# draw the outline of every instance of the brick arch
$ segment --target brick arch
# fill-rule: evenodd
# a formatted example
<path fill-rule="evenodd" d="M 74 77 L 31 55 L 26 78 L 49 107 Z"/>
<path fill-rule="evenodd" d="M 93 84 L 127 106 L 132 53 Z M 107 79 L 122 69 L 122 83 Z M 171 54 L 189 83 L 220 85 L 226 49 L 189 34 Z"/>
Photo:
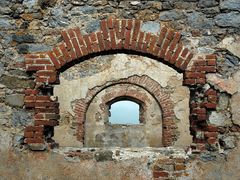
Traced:
<path fill-rule="evenodd" d="M 96 86 L 96 87 L 88 91 L 87 95 L 85 98 L 81 99 L 76 103 L 75 108 L 76 119 L 79 124 L 78 125 L 79 129 L 77 135 L 78 141 L 79 139 L 82 143 L 83 142 L 84 136 L 84 128 L 85 116 L 89 106 L 95 96 L 103 90 L 111 86 L 113 86 L 117 84 L 132 84 L 140 87 L 147 91 L 157 101 L 162 112 L 163 130 L 162 134 L 163 136 L 163 142 L 162 142 L 164 146 L 171 146 L 176 138 L 176 132 L 175 134 L 176 125 L 174 120 L 175 118 L 173 108 L 173 103 L 170 98 L 170 95 L 164 92 L 161 87 L 156 81 L 145 75 L 141 76 L 139 76 L 135 75 L 125 79 L 119 79 L 121 80 L 107 82 L 106 84 L 100 86 Z M 144 97 L 140 97 L 143 96 L 137 92 L 134 92 L 131 96 L 140 100 Z M 119 96 L 124 94 L 118 93 L 120 94 L 116 94 L 112 93 L 107 94 L 109 98 L 119 95 Z M 106 99 L 108 99 L 107 96 Z"/>
<path fill-rule="evenodd" d="M 100 55 L 103 53 L 116 53 L 120 51 L 127 52 L 149 56 L 170 66 L 184 74 L 184 78 L 183 85 L 188 86 L 191 92 L 190 113 L 190 119 L 191 131 L 194 143 L 200 143 L 204 145 L 205 143 L 212 144 L 216 142 L 218 129 L 214 126 L 208 123 L 208 117 L 209 111 L 216 109 L 217 97 L 217 92 L 213 88 L 205 92 L 204 84 L 206 84 L 206 74 L 216 72 L 216 57 L 214 54 L 206 55 L 194 55 L 186 48 L 181 44 L 181 33 L 166 27 L 161 27 L 158 34 L 147 32 L 141 28 L 144 22 L 132 19 L 110 19 L 100 21 L 100 30 L 88 34 L 82 35 L 78 27 L 61 31 L 63 41 L 58 44 L 50 51 L 38 53 L 26 54 L 25 56 L 26 72 L 35 72 L 35 89 L 25 89 L 25 108 L 30 109 L 34 109 L 34 125 L 26 127 L 24 133 L 25 143 L 34 147 L 31 149 L 42 149 L 35 146 L 37 144 L 47 145 L 52 143 L 51 135 L 53 137 L 53 127 L 58 125 L 59 113 L 59 104 L 57 98 L 52 96 L 53 84 L 59 83 L 58 76 L 61 71 L 69 65 L 79 62 L 79 59 L 88 59 L 90 55 Z M 198 93 L 204 94 L 204 98 L 198 101 Z M 198 132 L 204 132 L 204 136 L 197 137 Z"/>
<path fill-rule="evenodd" d="M 175 70 L 184 71 L 187 67 L 193 55 L 188 49 L 184 47 L 180 41 L 181 33 L 169 28 L 161 27 L 160 33 L 156 34 L 148 32 L 141 31 L 142 21 L 129 19 L 109 19 L 100 21 L 101 27 L 99 31 L 84 35 L 83 36 L 79 27 L 61 31 L 63 41 L 54 47 L 52 51 L 25 55 L 26 71 L 36 71 L 36 84 L 46 84 L 57 83 L 58 76 L 58 72 L 67 65 L 76 61 L 81 58 L 87 57 L 89 55 L 101 53 L 108 51 L 125 50 L 152 56 L 156 59 L 172 66 Z"/>

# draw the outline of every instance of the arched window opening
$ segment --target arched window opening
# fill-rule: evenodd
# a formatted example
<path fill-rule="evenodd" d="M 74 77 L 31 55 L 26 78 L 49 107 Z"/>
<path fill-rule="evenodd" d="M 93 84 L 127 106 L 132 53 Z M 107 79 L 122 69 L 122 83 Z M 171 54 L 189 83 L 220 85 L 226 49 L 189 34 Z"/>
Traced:
<path fill-rule="evenodd" d="M 128 100 L 121 100 L 116 102 L 115 102 L 109 106 L 109 122 L 112 124 L 122 124 L 129 125 L 140 124 L 140 106 L 138 103 Z"/>

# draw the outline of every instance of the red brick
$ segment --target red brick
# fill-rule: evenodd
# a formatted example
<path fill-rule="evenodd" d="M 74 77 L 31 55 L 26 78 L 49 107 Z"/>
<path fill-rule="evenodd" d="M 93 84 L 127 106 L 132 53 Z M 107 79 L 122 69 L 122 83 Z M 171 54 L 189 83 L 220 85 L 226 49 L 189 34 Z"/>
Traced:
<path fill-rule="evenodd" d="M 177 32 L 175 32 L 174 35 L 173 39 L 170 45 L 169 49 L 172 51 L 174 50 L 181 37 L 181 33 Z"/>
<path fill-rule="evenodd" d="M 55 120 L 35 120 L 34 123 L 36 125 L 52 126 L 56 126 L 59 125 L 59 122 Z"/>
<path fill-rule="evenodd" d="M 181 171 L 186 169 L 186 166 L 183 164 L 175 164 L 174 166 L 174 170 L 177 171 Z"/>
<path fill-rule="evenodd" d="M 197 114 L 206 114 L 206 109 L 204 108 L 196 108 L 198 109 L 194 109 L 193 108 L 192 113 Z"/>
<path fill-rule="evenodd" d="M 24 137 L 27 138 L 33 138 L 34 137 L 34 133 L 33 132 L 29 132 L 25 131 L 24 133 Z"/>
<path fill-rule="evenodd" d="M 208 138 L 211 137 L 212 137 L 216 138 L 218 135 L 218 133 L 216 132 L 204 132 L 204 136 Z"/>
<path fill-rule="evenodd" d="M 80 45 L 79 48 L 81 46 L 85 46 L 84 40 L 80 30 L 79 27 L 75 27 L 77 28 L 74 28 L 74 30 L 76 34 L 76 36 Z"/>
<path fill-rule="evenodd" d="M 132 19 L 128 19 L 127 22 L 127 27 L 125 27 L 129 30 L 131 30 L 133 26 L 133 20 Z"/>
<path fill-rule="evenodd" d="M 160 48 L 161 47 L 163 43 L 163 41 L 167 32 L 167 28 L 165 27 L 164 26 L 161 30 L 159 38 L 157 44 Z"/>
<path fill-rule="evenodd" d="M 195 79 L 185 79 L 183 83 L 185 85 L 195 85 L 196 83 Z"/>
<path fill-rule="evenodd" d="M 94 52 L 93 51 L 93 49 L 92 49 L 90 40 L 89 35 L 84 35 L 83 37 L 85 42 L 87 46 L 87 51 L 90 53 Z"/>
<path fill-rule="evenodd" d="M 154 34 L 151 38 L 150 46 L 149 47 L 148 51 L 152 54 L 157 41 L 157 36 L 154 36 Z"/>
<path fill-rule="evenodd" d="M 39 91 L 34 89 L 25 89 L 24 93 L 26 94 L 24 95 L 35 95 L 39 93 Z"/>
<path fill-rule="evenodd" d="M 26 71 L 32 71 L 45 70 L 45 66 L 43 65 L 39 66 L 35 65 L 31 66 L 27 66 Z"/>
<path fill-rule="evenodd" d="M 64 43 L 61 43 L 59 46 L 59 48 L 61 51 L 65 59 L 65 61 L 70 62 L 72 60 L 68 52 Z"/>
<path fill-rule="evenodd" d="M 206 121 L 207 119 L 207 115 L 205 114 L 198 114 L 197 117 L 198 120 L 201 121 Z"/>
<path fill-rule="evenodd" d="M 179 68 L 180 68 L 180 67 L 184 61 L 184 59 L 180 57 L 179 56 L 175 63 L 175 66 Z"/>
<path fill-rule="evenodd" d="M 216 59 L 216 55 L 214 54 L 209 54 L 211 55 L 206 55 L 206 59 Z"/>
<path fill-rule="evenodd" d="M 67 46 L 67 49 L 70 50 L 72 49 L 71 41 L 68 35 L 67 31 L 61 31 L 61 34 Z"/>
<path fill-rule="evenodd" d="M 33 143 L 31 144 L 40 143 L 44 143 L 44 139 L 40 138 L 27 138 L 23 141 L 28 144 L 29 144 Z"/>
<path fill-rule="evenodd" d="M 91 43 L 96 42 L 97 38 L 96 39 L 96 34 L 94 32 L 89 35 L 90 37 L 90 39 Z"/>
<path fill-rule="evenodd" d="M 199 66 L 206 66 L 206 61 L 202 59 L 198 60 L 194 63 L 194 65 Z"/>
<path fill-rule="evenodd" d="M 169 39 L 165 39 L 165 40 L 160 53 L 159 56 L 160 58 L 164 58 L 166 53 L 166 51 L 169 45 L 170 41 Z"/>
<path fill-rule="evenodd" d="M 76 54 L 78 58 L 82 56 L 82 52 L 81 51 L 78 43 L 76 38 L 73 38 L 72 41 Z"/>
<path fill-rule="evenodd" d="M 42 70 L 44 71 L 39 71 L 35 74 L 38 76 L 49 76 L 56 75 L 56 71 L 50 71 Z"/>
<path fill-rule="evenodd" d="M 104 40 L 108 39 L 109 36 L 108 35 L 107 22 L 106 20 L 102 20 L 100 23 L 101 28 L 103 35 Z"/>
<path fill-rule="evenodd" d="M 208 101 L 212 103 L 217 103 L 217 96 L 213 95 L 209 95 L 211 96 L 208 96 Z"/>
<path fill-rule="evenodd" d="M 144 37 L 145 33 L 140 31 L 139 37 L 138 42 L 137 40 L 138 45 L 137 49 L 140 51 L 141 51 Z"/>
<path fill-rule="evenodd" d="M 37 102 L 42 101 L 50 101 L 50 99 L 51 101 L 50 96 L 36 96 L 36 101 L 39 101 Z"/>
<path fill-rule="evenodd" d="M 208 72 L 216 72 L 216 68 L 213 66 L 198 66 L 197 65 L 196 70 L 200 72 L 205 72 L 203 71 Z"/>
<path fill-rule="evenodd" d="M 35 102 L 26 102 L 24 103 L 25 107 L 26 108 L 34 108 L 35 106 Z"/>
<path fill-rule="evenodd" d="M 97 32 L 97 37 L 99 45 L 100 51 L 103 51 L 105 49 L 104 45 L 103 41 L 104 43 L 103 39 L 102 34 L 101 32 Z"/>
<path fill-rule="evenodd" d="M 114 30 L 110 30 L 110 35 L 111 43 L 111 47 L 112 49 L 116 49 L 117 48 L 116 45 L 115 32 Z"/>
<path fill-rule="evenodd" d="M 205 127 L 206 131 L 213 132 L 217 132 L 218 130 L 218 128 L 216 126 L 212 125 L 207 125 L 209 126 Z"/>
<path fill-rule="evenodd" d="M 56 69 L 60 69 L 61 68 L 61 64 L 60 63 L 57 59 L 52 51 L 49 51 L 48 54 L 50 58 Z"/>
<path fill-rule="evenodd" d="M 110 18 L 108 18 L 107 23 L 109 29 L 113 29 L 114 25 L 113 27 L 113 20 L 110 16 Z"/>
<path fill-rule="evenodd" d="M 168 177 L 169 175 L 169 173 L 168 172 L 160 171 L 154 171 L 153 174 L 154 179 L 155 178 L 164 177 Z"/>
<path fill-rule="evenodd" d="M 48 65 L 46 67 L 45 65 L 45 70 L 54 71 L 56 70 L 54 66 Z"/>
<path fill-rule="evenodd" d="M 205 78 L 205 74 L 197 72 L 191 72 L 187 71 L 184 73 L 184 77 L 187 78 Z"/>
<path fill-rule="evenodd" d="M 207 142 L 210 144 L 214 144 L 218 141 L 217 140 L 215 137 L 211 137 L 207 139 Z"/>
<path fill-rule="evenodd" d="M 74 30 L 71 28 L 68 30 L 68 34 L 70 38 L 70 39 L 75 38 Z"/>
<path fill-rule="evenodd" d="M 137 20 L 135 20 L 133 34 L 133 40 L 135 40 L 136 41 L 138 37 L 140 31 L 141 21 Z"/>
<path fill-rule="evenodd" d="M 42 131 L 44 130 L 43 126 L 28 126 L 25 128 L 25 132 L 29 132 Z"/>
<path fill-rule="evenodd" d="M 181 65 L 180 69 L 185 70 L 187 67 L 191 59 L 193 58 L 193 54 L 191 52 L 187 57 L 183 64 Z"/>
<path fill-rule="evenodd" d="M 123 39 L 125 38 L 125 34 L 126 28 L 127 23 L 125 19 L 124 18 L 121 22 L 121 26 L 120 37 L 118 38 Z"/>
<path fill-rule="evenodd" d="M 172 57 L 170 61 L 171 64 L 174 64 L 178 58 L 181 51 L 182 51 L 182 47 L 184 47 L 180 44 L 178 44 L 178 46 Z"/>
<path fill-rule="evenodd" d="M 114 22 L 114 27 L 116 35 L 116 36 L 119 40 L 120 36 L 120 23 L 118 19 L 115 19 Z"/>
<path fill-rule="evenodd" d="M 206 78 L 198 78 L 197 80 L 196 78 L 196 83 L 199 84 L 206 84 Z"/>
<path fill-rule="evenodd" d="M 209 88 L 211 89 L 208 89 L 205 93 L 205 95 L 209 96 L 210 95 L 217 96 L 217 94 L 216 90 Z"/>
<path fill-rule="evenodd" d="M 131 31 L 130 30 L 126 30 L 126 36 L 124 44 L 124 48 L 127 49 L 129 49 L 130 44 L 131 42 L 130 43 L 131 39 Z"/>
<path fill-rule="evenodd" d="M 43 59 L 39 59 L 35 61 L 35 64 L 37 65 L 40 64 L 38 65 L 45 64 L 43 65 L 48 64 L 53 64 L 48 60 Z"/>
<path fill-rule="evenodd" d="M 181 55 L 184 59 L 185 58 L 188 52 L 188 48 L 186 48 L 182 51 Z"/>
<path fill-rule="evenodd" d="M 215 103 L 204 103 L 204 106 L 209 109 L 216 109 L 217 104 Z"/>
<path fill-rule="evenodd" d="M 207 65 L 211 66 L 215 66 L 216 64 L 216 60 L 214 59 L 209 59 L 211 60 L 207 60 Z"/>

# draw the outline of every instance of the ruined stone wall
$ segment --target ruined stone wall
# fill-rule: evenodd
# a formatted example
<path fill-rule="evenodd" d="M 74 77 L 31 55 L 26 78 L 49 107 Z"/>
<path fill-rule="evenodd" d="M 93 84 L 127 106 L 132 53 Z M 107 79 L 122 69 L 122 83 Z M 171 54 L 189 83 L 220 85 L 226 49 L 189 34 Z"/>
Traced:
<path fill-rule="evenodd" d="M 0 176 L 6 178 L 27 177 L 22 179 L 62 178 L 67 175 L 73 179 L 79 179 L 79 174 L 88 179 L 107 179 L 115 178 L 115 171 L 107 172 L 109 166 L 113 166 L 116 171 L 120 168 L 119 177 L 130 179 L 138 178 L 143 179 L 148 179 L 161 177 L 199 179 L 228 179 L 228 175 L 234 179 L 238 178 L 239 163 L 238 148 L 240 125 L 240 114 L 239 110 L 240 88 L 239 47 L 240 35 L 239 31 L 240 23 L 240 2 L 236 0 L 227 0 L 137 1 L 108 1 L 38 0 L 0 0 L 0 128 Z M 198 155 L 192 154 L 189 147 L 187 154 L 182 150 L 157 150 L 165 153 L 157 154 L 155 158 L 147 159 L 148 151 L 128 157 L 128 153 L 122 150 L 88 152 L 80 150 L 55 150 L 55 152 L 33 153 L 28 151 L 24 137 L 33 137 L 32 131 L 24 131 L 25 127 L 36 124 L 35 112 L 24 105 L 24 98 L 33 92 L 26 93 L 25 89 L 35 89 L 41 79 L 39 74 L 26 72 L 26 64 L 25 54 L 44 52 L 49 51 L 64 40 L 61 31 L 71 28 L 79 27 L 83 35 L 100 31 L 100 21 L 109 17 L 123 19 L 132 19 L 143 20 L 142 31 L 158 34 L 163 27 L 169 28 L 181 33 L 181 42 L 194 54 L 199 55 L 216 54 L 217 72 L 207 74 L 205 79 L 194 71 L 200 71 L 206 62 L 199 60 L 190 73 L 181 73 L 166 65 L 146 56 L 121 53 L 108 54 L 87 58 L 82 62 L 66 67 L 59 72 L 60 85 L 56 85 L 51 95 L 58 96 L 58 101 L 60 105 L 60 125 L 55 127 L 53 139 L 63 146 L 82 146 L 82 142 L 75 137 L 80 136 L 74 108 L 78 100 L 86 97 L 88 91 L 95 87 L 117 79 L 128 78 L 133 75 L 147 75 L 159 83 L 162 89 L 166 88 L 169 92 L 174 105 L 173 110 L 177 129 L 174 133 L 174 146 L 181 146 L 185 148 L 192 146 L 188 127 L 192 126 L 191 134 L 195 143 L 202 143 L 209 150 Z M 34 130 L 34 136 L 44 136 L 42 128 Z M 210 124 L 207 130 L 201 127 L 201 120 Z M 75 172 L 71 162 L 76 162 L 75 168 L 82 167 L 79 172 Z M 115 156 L 120 156 L 122 161 L 114 165 Z M 54 167 L 51 171 L 46 166 L 43 159 Z M 196 82 L 206 84 L 202 87 L 194 86 Z M 110 72 L 115 72 L 111 78 L 104 75 Z M 186 84 L 190 84 L 190 88 L 181 85 L 182 80 Z M 212 102 L 217 102 L 216 108 L 210 107 Z M 49 62 L 43 59 L 40 63 L 45 64 Z M 211 104 L 200 104 L 206 100 Z M 53 165 L 56 161 L 60 162 L 59 166 Z M 42 164 L 42 168 L 35 168 L 39 166 L 38 161 Z M 28 159 L 28 163 L 24 163 L 22 159 Z M 12 172 L 11 167 L 18 170 Z M 70 163 L 65 160 L 70 157 Z M 190 113 L 188 107 L 193 108 Z M 51 128 L 47 132 L 53 132 Z M 195 62 L 191 61 L 190 66 Z M 212 61 L 208 61 L 210 66 Z M 199 108 L 199 104 L 204 107 Z M 178 162 L 177 157 L 181 158 Z"/>

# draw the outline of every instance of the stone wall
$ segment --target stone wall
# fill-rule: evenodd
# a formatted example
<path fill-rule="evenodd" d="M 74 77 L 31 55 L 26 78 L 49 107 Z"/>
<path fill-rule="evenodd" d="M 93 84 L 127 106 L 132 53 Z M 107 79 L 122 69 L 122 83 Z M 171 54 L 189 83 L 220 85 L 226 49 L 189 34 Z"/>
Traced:
<path fill-rule="evenodd" d="M 42 143 L 44 137 L 51 141 L 51 137 L 64 146 L 81 146 L 82 142 L 75 137 L 81 134 L 74 109 L 75 101 L 85 97 L 90 89 L 115 79 L 100 79 L 96 74 L 101 76 L 105 73 L 114 72 L 114 68 L 118 67 L 121 75 L 114 73 L 116 79 L 127 78 L 133 75 L 147 75 L 156 81 L 164 88 L 171 87 L 171 99 L 174 103 L 173 111 L 177 127 L 168 142 L 176 142 L 172 145 L 185 147 L 192 145 L 187 155 L 190 159 L 189 164 L 182 166 L 175 166 L 176 162 L 172 160 L 170 164 L 156 172 L 153 167 L 149 168 L 146 161 L 142 164 L 146 173 L 141 179 L 164 176 L 177 177 L 177 173 L 170 169 L 197 166 L 204 169 L 201 173 L 196 169 L 182 170 L 179 176 L 204 178 L 220 178 L 227 179 L 227 174 L 238 177 L 234 167 L 239 167 L 239 162 L 235 159 L 232 163 L 216 159 L 224 155 L 227 160 L 239 152 L 238 147 L 240 126 L 238 106 L 240 97 L 239 74 L 239 48 L 240 4 L 238 0 L 220 0 L 156 1 L 104 1 L 40 0 L 1 0 L 0 5 L 0 121 L 0 151 L 2 164 L 7 164 L 0 167 L 0 174 L 7 178 L 9 174 L 9 164 L 13 165 L 14 160 L 25 157 L 26 152 L 29 159 L 40 158 L 45 158 L 53 164 L 55 155 L 50 153 L 38 156 L 29 152 L 26 143 Z M 181 44 L 188 49 L 188 53 L 200 56 L 194 56 L 185 72 L 172 70 L 173 64 L 164 61 L 158 62 L 152 57 L 141 53 L 133 57 L 128 50 L 120 53 L 101 54 L 80 59 L 78 63 L 63 67 L 58 72 L 60 83 L 54 89 L 48 84 L 59 80 L 54 78 L 56 73 L 45 74 L 30 72 L 26 72 L 26 68 L 31 71 L 31 64 L 34 63 L 42 65 L 50 71 L 49 56 L 39 52 L 48 52 L 57 47 L 66 48 L 61 43 L 66 42 L 66 30 L 79 26 L 82 36 L 101 31 L 100 21 L 109 17 L 121 19 L 143 20 L 140 31 L 159 35 L 164 26 L 168 30 L 174 29 L 175 35 L 181 37 Z M 36 114 L 41 108 L 34 110 L 30 108 L 35 103 L 41 104 L 47 102 L 51 104 L 48 110 L 52 115 L 48 115 L 48 124 L 42 125 L 42 117 Z M 17 178 L 21 174 L 28 178 L 34 177 L 38 178 L 51 176 L 36 176 L 45 170 L 32 168 L 31 175 L 25 173 L 20 160 L 19 171 L 15 172 Z M 191 157 L 191 148 L 207 149 L 208 151 L 201 153 L 198 160 Z M 135 169 L 139 164 L 129 163 L 135 173 L 125 176 L 132 179 L 142 173 Z M 121 167 L 121 174 L 127 173 L 128 160 Z M 189 140 L 188 119 L 191 127 L 190 132 L 193 137 L 193 145 Z M 215 56 L 216 58 L 217 72 L 204 66 L 215 66 Z M 32 53 L 40 53 L 40 56 L 23 56 Z M 189 88 L 180 84 L 182 77 Z M 67 166 L 68 162 L 60 157 L 60 161 Z M 171 76 L 164 72 L 166 69 L 175 75 Z M 34 162 L 24 167 L 38 166 Z M 225 167 L 222 174 L 214 173 Z M 53 127 L 60 122 L 60 126 L 56 126 L 53 137 Z M 5 154 L 12 154 L 8 159 L 4 158 Z M 162 66 L 163 75 L 158 74 Z M 46 149 L 42 145 L 36 149 Z M 66 174 L 52 175 L 58 177 Z M 60 117 L 58 107 L 59 101 L 60 107 Z M 75 53 L 70 50 L 70 56 Z M 209 54 L 216 54 L 213 56 L 205 56 Z M 81 89 L 77 94 L 76 88 Z M 103 177 L 103 173 L 96 173 Z M 89 172 L 94 171 L 89 167 Z M 90 177 L 87 172 L 85 177 Z M 188 107 L 192 110 L 188 113 Z M 28 141 L 23 137 L 29 137 Z M 60 118 L 59 122 L 54 120 Z M 58 96 L 58 101 L 54 96 Z M 113 174 L 109 174 L 110 179 Z M 53 145 L 49 142 L 49 146 Z"/>

